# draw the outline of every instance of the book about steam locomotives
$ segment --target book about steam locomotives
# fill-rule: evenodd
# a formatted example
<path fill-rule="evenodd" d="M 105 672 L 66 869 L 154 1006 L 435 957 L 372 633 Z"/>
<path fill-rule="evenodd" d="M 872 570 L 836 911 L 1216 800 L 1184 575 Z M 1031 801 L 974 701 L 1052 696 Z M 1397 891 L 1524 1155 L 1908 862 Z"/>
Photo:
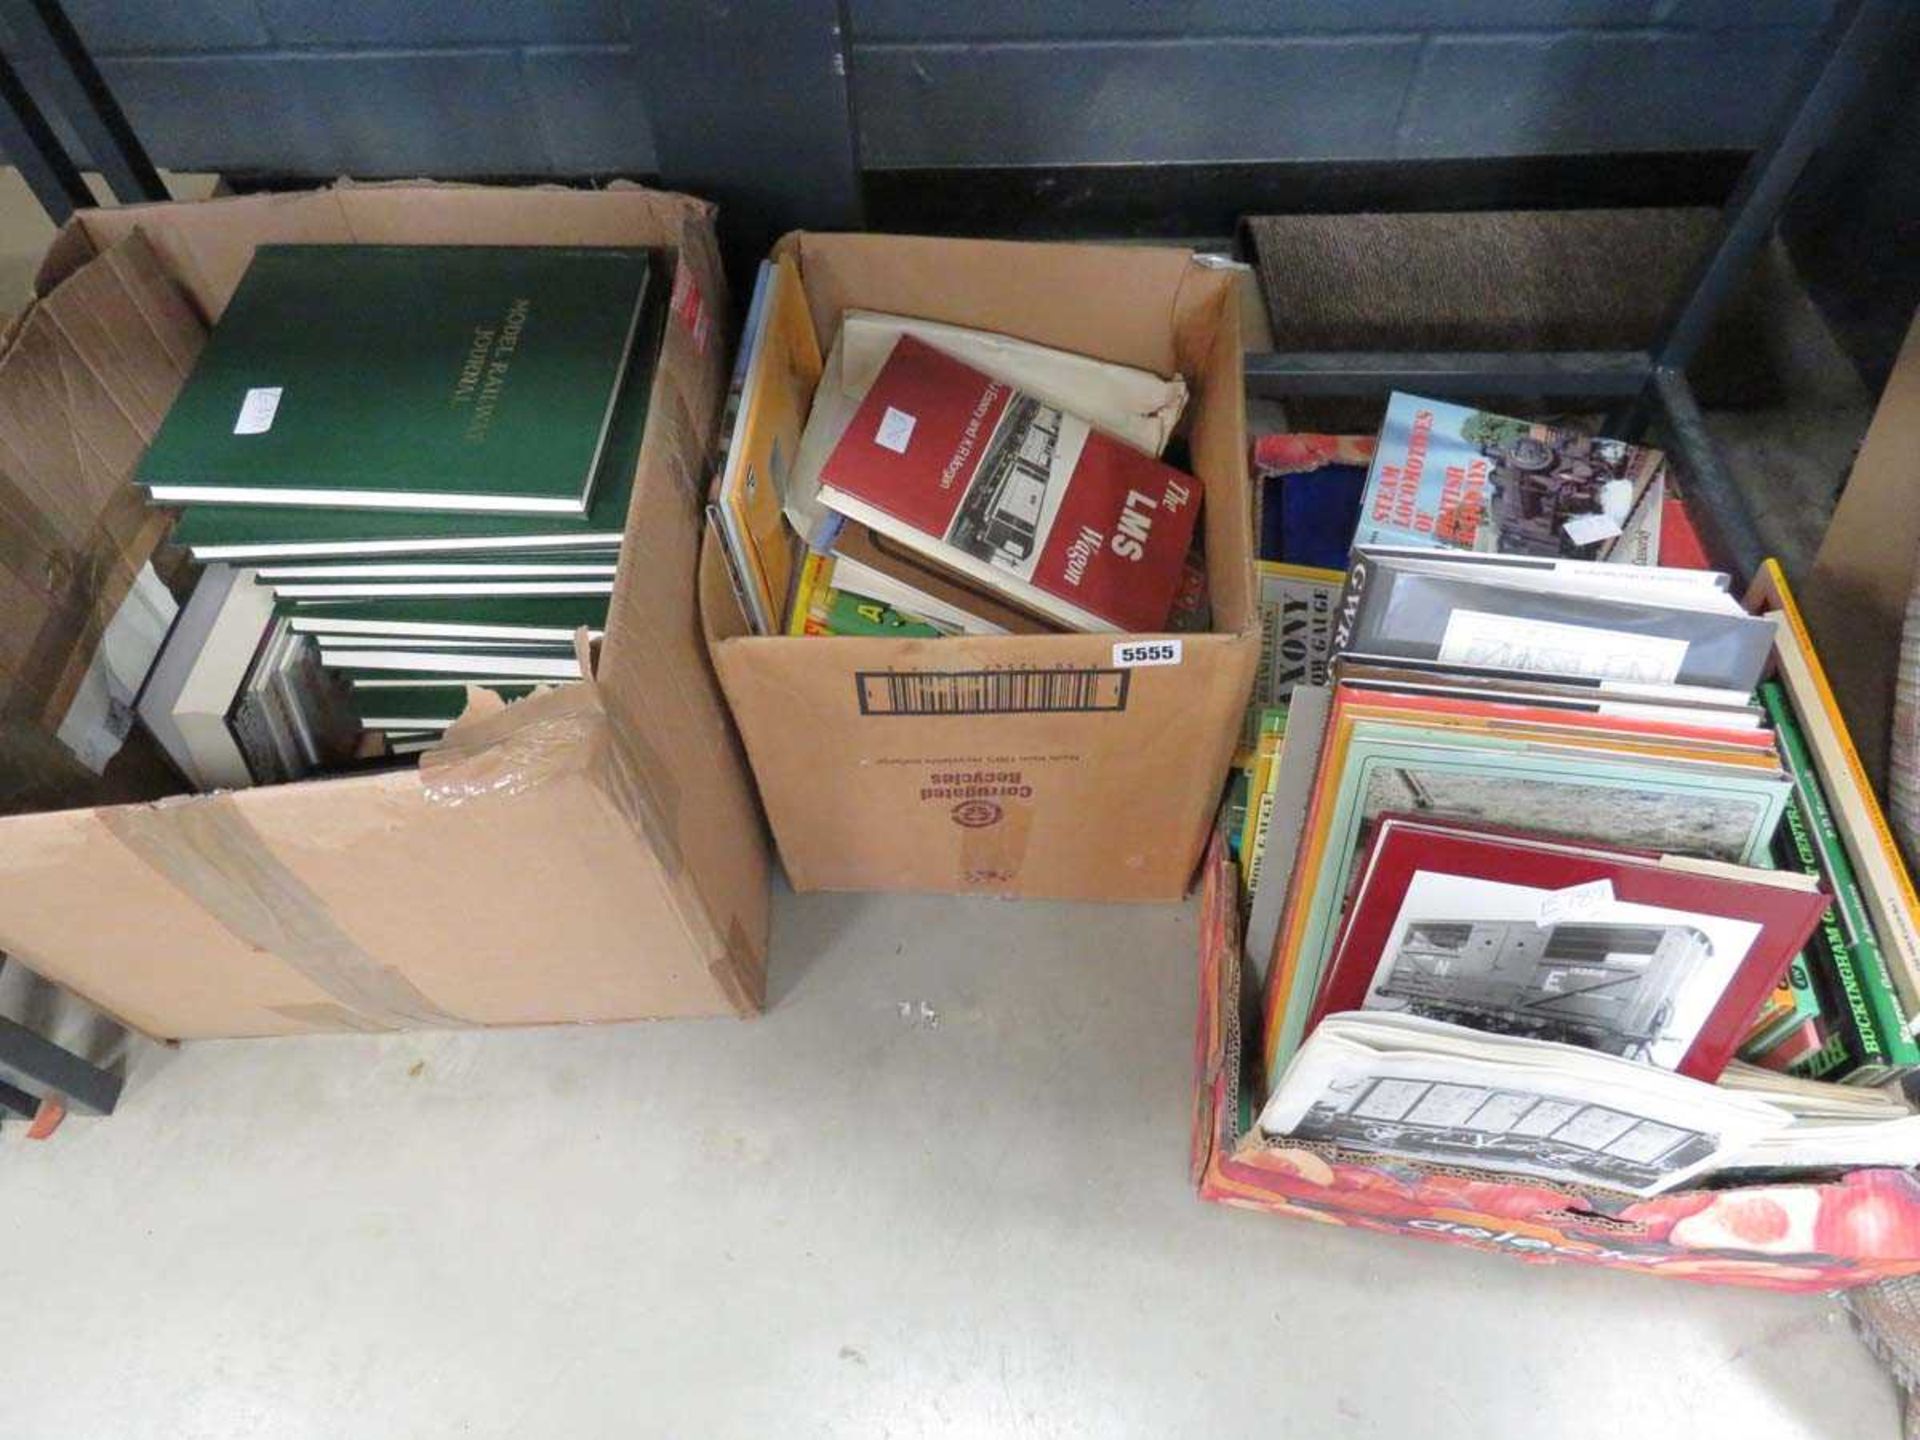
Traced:
<path fill-rule="evenodd" d="M 1658 518 L 1665 491 L 1665 459 L 1660 451 L 1549 424 L 1511 418 L 1395 392 L 1390 401 L 1364 491 L 1355 545 L 1401 545 L 1513 555 L 1572 558 L 1645 565 L 1658 564 Z"/>
<path fill-rule="evenodd" d="M 827 506 L 1070 628 L 1086 631 L 1153 631 L 1166 627 L 1188 551 L 1201 498 L 1199 482 L 1146 453 L 1095 430 L 1084 421 L 907 335 L 898 342 L 823 468 L 820 498 Z"/>

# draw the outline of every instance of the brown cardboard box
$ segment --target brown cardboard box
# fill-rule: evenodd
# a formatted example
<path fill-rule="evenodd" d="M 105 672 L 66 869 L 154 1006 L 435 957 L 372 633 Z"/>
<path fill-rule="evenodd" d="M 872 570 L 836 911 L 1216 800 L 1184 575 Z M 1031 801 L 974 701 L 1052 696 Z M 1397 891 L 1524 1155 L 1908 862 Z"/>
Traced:
<path fill-rule="evenodd" d="M 707 204 L 630 187 L 594 192 L 406 184 L 85 212 L 58 237 L 40 270 L 40 297 L 0 362 L 0 525 L 31 566 L 65 547 L 97 556 L 92 587 L 72 586 L 77 614 L 108 613 L 160 530 L 129 496 L 127 476 L 257 244 L 278 240 L 675 246 L 676 286 L 629 515 L 626 549 L 594 681 L 466 718 L 421 769 L 120 807 L 22 815 L 0 820 L 0 948 L 146 1033 L 175 1038 L 434 1025 L 492 1025 L 754 1012 L 763 994 L 768 892 L 764 835 L 693 613 L 701 489 L 725 380 L 719 319 L 725 297 Z M 53 587 L 18 587 L 2 601 L 9 635 L 48 633 L 64 624 Z M 9 714 L 36 714 L 58 696 L 45 664 L 28 685 L 16 660 L 6 675 Z"/>
<path fill-rule="evenodd" d="M 1116 635 L 950 637 L 937 639 L 756 637 L 748 633 L 711 532 L 701 556 L 702 609 L 716 667 L 749 754 L 785 867 L 796 888 L 948 891 L 1100 899 L 1168 899 L 1182 894 L 1194 872 L 1240 728 L 1256 661 L 1238 302 L 1233 274 L 1180 250 L 795 233 L 778 246 L 797 261 L 823 349 L 847 309 L 864 308 L 983 328 L 1165 374 L 1183 373 L 1192 388 L 1187 427 L 1194 471 L 1205 485 L 1204 523 L 1216 633 L 1178 637 L 1179 663 L 1128 667 Z"/>
<path fill-rule="evenodd" d="M 1813 565 L 1803 607 L 1870 778 L 1884 792 L 1888 774 L 1894 691 L 1902 630 L 1920 556 L 1920 323 L 1917 319 L 1902 348 Z"/>

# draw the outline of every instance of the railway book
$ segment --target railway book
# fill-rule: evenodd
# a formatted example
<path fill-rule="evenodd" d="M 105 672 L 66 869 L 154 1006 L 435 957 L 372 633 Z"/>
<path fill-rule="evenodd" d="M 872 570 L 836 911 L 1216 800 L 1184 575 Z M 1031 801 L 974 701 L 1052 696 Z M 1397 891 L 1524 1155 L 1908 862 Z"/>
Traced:
<path fill-rule="evenodd" d="M 1353 553 L 1333 630 L 1333 652 L 1435 663 L 1471 672 L 1494 670 L 1645 685 L 1682 685 L 1750 695 L 1772 653 L 1772 622 L 1749 613 L 1725 590 L 1725 576 L 1704 572 L 1523 561 L 1360 546 Z"/>
<path fill-rule="evenodd" d="M 1665 492 L 1665 459 L 1660 451 L 1557 426 L 1517 419 L 1396 392 L 1390 399 L 1362 499 L 1355 545 L 1406 545 L 1499 554 L 1570 558 L 1650 565 L 1659 561 L 1658 519 Z"/>
<path fill-rule="evenodd" d="M 1329 1014 L 1352 1010 L 1404 1012 L 1474 1028 L 1600 1050 L 1704 1080 L 1716 1079 L 1732 1058 L 1761 999 L 1774 988 L 1829 905 L 1813 877 L 1792 871 L 1730 866 L 1403 816 L 1385 816 L 1378 823 L 1308 1026 L 1309 1032 Z"/>
<path fill-rule="evenodd" d="M 789 256 L 762 262 L 729 394 L 732 422 L 710 497 L 722 541 L 741 580 L 750 620 L 759 634 L 780 633 L 781 609 L 793 587 L 798 541 L 782 514 L 782 500 L 823 366 L 797 267 Z"/>
<path fill-rule="evenodd" d="M 602 475 L 622 383 L 637 350 L 644 353 L 642 320 L 656 271 L 649 251 L 606 247 L 331 245 L 262 245 L 255 255 L 134 475 L 156 502 L 385 509 L 584 517 Z"/>
<path fill-rule="evenodd" d="M 1086 421 L 945 354 L 908 334 L 900 337 L 822 470 L 821 502 L 1065 627 L 1083 631 L 1150 632 L 1166 628 L 1202 499 L 1198 480 L 1092 428 Z"/>
<path fill-rule="evenodd" d="M 1329 1016 L 1282 1076 L 1258 1118 L 1260 1131 L 1363 1153 L 1384 1154 L 1433 1164 L 1531 1176 L 1537 1180 L 1652 1195 L 1714 1170 L 1741 1167 L 1744 1156 L 1795 1125 L 1788 1107 L 1758 1095 L 1700 1081 L 1611 1054 L 1519 1036 L 1489 1034 L 1413 1015 L 1367 1012 Z M 1776 1145 L 1765 1153 L 1777 1160 L 1792 1154 L 1791 1147 Z"/>

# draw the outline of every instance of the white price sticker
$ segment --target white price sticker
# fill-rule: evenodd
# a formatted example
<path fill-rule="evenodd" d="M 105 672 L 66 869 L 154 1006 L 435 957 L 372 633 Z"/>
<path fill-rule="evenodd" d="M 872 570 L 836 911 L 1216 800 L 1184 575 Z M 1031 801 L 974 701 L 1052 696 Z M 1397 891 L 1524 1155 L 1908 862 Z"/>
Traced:
<path fill-rule="evenodd" d="M 249 435 L 266 433 L 272 427 L 282 395 L 283 387 L 258 387 L 247 390 L 233 428 L 235 435 Z"/>
<path fill-rule="evenodd" d="M 1588 919 L 1612 907 L 1616 899 L 1610 879 L 1601 879 L 1576 885 L 1543 895 L 1535 921 L 1536 927 L 1545 928 L 1560 923 Z"/>
<path fill-rule="evenodd" d="M 1113 648 L 1112 665 L 1116 668 L 1134 668 L 1180 664 L 1182 659 L 1182 640 L 1172 639 L 1126 641 L 1116 643 Z"/>
<path fill-rule="evenodd" d="M 1612 539 L 1623 533 L 1621 527 L 1610 515 L 1602 513 L 1577 515 L 1564 521 L 1562 527 L 1564 532 L 1575 545 L 1583 546 Z"/>
<path fill-rule="evenodd" d="M 896 453 L 905 454 L 916 423 L 916 417 L 889 405 L 885 411 L 877 430 L 875 440 L 877 444 Z"/>

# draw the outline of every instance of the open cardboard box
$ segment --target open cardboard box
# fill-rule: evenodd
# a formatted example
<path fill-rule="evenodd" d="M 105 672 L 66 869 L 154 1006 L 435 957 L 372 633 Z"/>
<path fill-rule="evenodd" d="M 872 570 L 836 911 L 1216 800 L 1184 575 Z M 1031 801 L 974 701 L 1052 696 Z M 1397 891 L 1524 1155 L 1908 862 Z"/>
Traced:
<path fill-rule="evenodd" d="M 625 549 L 594 680 L 464 719 L 421 768 L 126 806 L 19 814 L 0 820 L 0 948 L 147 1034 L 175 1038 L 752 1013 L 763 999 L 769 881 L 763 829 L 693 612 L 701 494 L 724 387 L 724 288 L 708 204 L 629 186 L 599 191 L 346 183 L 331 190 L 81 212 L 57 237 L 38 272 L 37 297 L 0 355 L 0 526 L 9 541 L 5 631 L 38 642 L 0 671 L 8 715 L 44 732 L 72 693 L 73 667 L 49 663 L 112 609 L 167 527 L 127 480 L 257 245 L 274 241 L 671 246 L 676 285 L 628 518 Z"/>
<path fill-rule="evenodd" d="M 1649 1199 L 1563 1187 L 1511 1176 L 1340 1151 L 1261 1135 L 1255 1125 L 1263 1087 L 1249 1060 L 1261 1050 L 1251 1029 L 1260 1008 L 1243 997 L 1238 882 L 1223 839 L 1216 837 L 1207 857 L 1203 890 L 1191 1176 L 1205 1200 L 1325 1223 L 1420 1237 L 1511 1255 L 1539 1263 L 1567 1260 L 1703 1281 L 1787 1291 L 1818 1291 L 1920 1273 L 1920 1174 L 1899 1168 L 1855 1171 L 1830 1182 L 1673 1191 Z M 1850 852 L 1858 857 L 1870 848 L 1900 863 L 1817 657 L 1810 660 L 1810 683 L 1801 685 L 1783 664 L 1776 669 L 1813 741 L 1816 763 Z M 1775 654 L 1795 643 L 1812 658 L 1806 631 L 1782 573 L 1769 561 L 1747 596 L 1750 608 L 1774 615 L 1782 633 Z M 1911 914 L 1920 909 L 1903 865 L 1889 902 Z M 1861 803 L 1851 807 L 1839 798 L 1843 791 Z"/>
<path fill-rule="evenodd" d="M 924 639 L 753 637 L 728 583 L 717 537 L 709 532 L 700 564 L 702 613 L 716 668 L 745 743 L 783 861 L 795 888 L 939 891 L 1114 900 L 1176 899 L 1190 882 L 1239 733 L 1257 659 L 1238 298 L 1234 272 L 1181 250 L 862 235 L 790 234 L 775 249 L 796 261 L 823 352 L 847 309 L 867 309 L 971 326 L 1186 379 L 1192 391 L 1185 428 L 1193 470 L 1206 489 L 1202 513 L 1214 632 L 1171 637 L 1174 663 L 1133 664 L 1123 636 L 1093 633 Z"/>

